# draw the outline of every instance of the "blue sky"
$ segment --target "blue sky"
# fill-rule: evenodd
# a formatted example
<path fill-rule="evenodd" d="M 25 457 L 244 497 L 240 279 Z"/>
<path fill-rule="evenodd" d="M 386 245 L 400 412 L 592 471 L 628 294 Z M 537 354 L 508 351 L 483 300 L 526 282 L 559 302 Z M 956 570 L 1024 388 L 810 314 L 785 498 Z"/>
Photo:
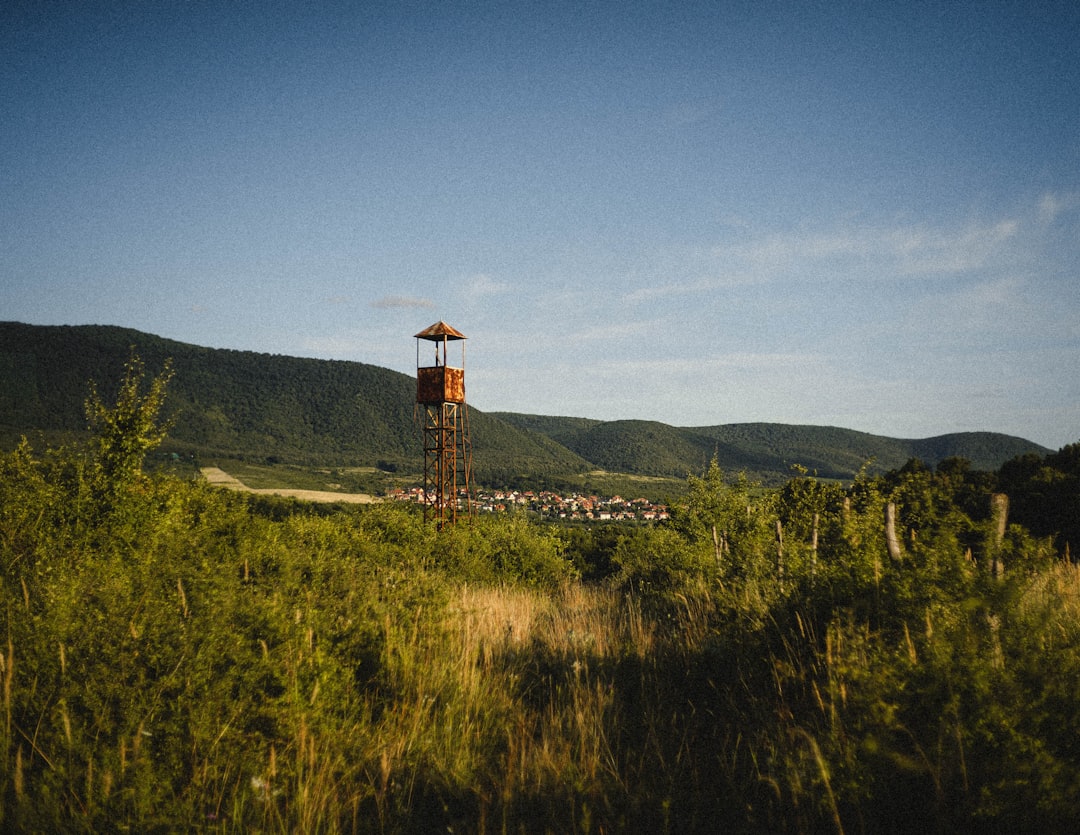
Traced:
<path fill-rule="evenodd" d="M 683 427 L 755 421 L 834 425 L 908 439 L 976 429 L 1011 433 L 1057 449 L 1080 436 L 1080 3 L 813 3 L 232 3 L 206 2 L 6 3 L 0 19 L 0 319 L 43 324 L 113 323 L 204 346 L 360 361 L 414 373 L 414 333 L 441 318 L 467 334 L 467 396 L 479 409 L 662 421 Z"/>

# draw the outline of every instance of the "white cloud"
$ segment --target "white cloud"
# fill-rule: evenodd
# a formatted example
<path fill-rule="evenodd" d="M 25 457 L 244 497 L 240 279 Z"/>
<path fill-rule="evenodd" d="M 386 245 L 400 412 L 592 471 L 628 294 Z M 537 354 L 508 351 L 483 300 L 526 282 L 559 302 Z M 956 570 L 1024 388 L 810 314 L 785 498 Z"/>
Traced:
<path fill-rule="evenodd" d="M 1006 244 L 1016 237 L 1019 225 L 1016 220 L 1003 220 L 991 225 L 973 226 L 957 230 L 919 228 L 895 230 L 885 240 L 887 246 L 882 255 L 895 257 L 900 273 L 908 275 L 934 273 L 962 273 L 982 268 L 992 263 L 1002 252 Z"/>
<path fill-rule="evenodd" d="M 504 293 L 510 289 L 510 285 L 504 282 L 497 281 L 487 274 L 480 273 L 472 276 L 466 281 L 466 291 L 470 297 L 478 297 L 496 295 Z"/>
<path fill-rule="evenodd" d="M 818 231 L 767 234 L 747 242 L 715 247 L 712 255 L 726 268 L 732 268 L 736 274 L 747 272 L 771 278 L 804 270 L 817 271 L 823 266 L 846 270 L 871 268 L 878 277 L 971 272 L 995 263 L 1018 235 L 1021 224 L 1011 218 L 985 224 L 971 224 L 956 228 L 944 228 L 925 225 L 885 226 L 851 226 Z"/>
<path fill-rule="evenodd" d="M 1043 194 L 1039 202 L 1038 212 L 1039 220 L 1044 224 L 1050 224 L 1056 221 L 1061 214 L 1077 206 L 1080 202 L 1080 195 L 1073 193 L 1060 194 L 1048 192 Z"/>
<path fill-rule="evenodd" d="M 626 294 L 622 300 L 631 304 L 647 303 L 661 298 L 670 298 L 691 295 L 707 294 L 739 287 L 750 286 L 762 283 L 763 279 L 760 275 L 755 276 L 747 272 L 738 273 L 734 272 L 725 275 L 704 277 L 692 280 L 673 282 L 638 288 Z"/>
<path fill-rule="evenodd" d="M 690 357 L 674 359 L 631 359 L 618 361 L 612 360 L 589 366 L 588 371 L 593 374 L 622 376 L 627 375 L 641 375 L 653 378 L 673 378 L 682 376 L 701 377 L 720 371 L 736 371 L 757 372 L 767 370 L 788 370 L 797 368 L 803 370 L 810 366 L 819 365 L 824 361 L 822 357 L 809 353 L 775 352 L 728 352 L 709 357 Z"/>
<path fill-rule="evenodd" d="M 997 278 L 949 286 L 915 300 L 905 314 L 897 317 L 895 337 L 902 340 L 904 334 L 918 334 L 920 348 L 949 346 L 964 354 L 985 349 L 1008 338 L 1019 329 L 1027 328 L 1035 315 L 1025 294 L 1025 281 L 1015 276 Z"/>
<path fill-rule="evenodd" d="M 371 302 L 371 307 L 378 309 L 428 309 L 436 307 L 434 302 L 428 299 L 412 297 L 391 295 L 382 297 Z"/>
<path fill-rule="evenodd" d="M 587 342 L 608 342 L 616 344 L 621 340 L 638 335 L 649 333 L 659 327 L 657 323 L 646 321 L 620 321 L 606 324 L 589 326 L 563 335 L 563 338 L 572 344 Z"/>

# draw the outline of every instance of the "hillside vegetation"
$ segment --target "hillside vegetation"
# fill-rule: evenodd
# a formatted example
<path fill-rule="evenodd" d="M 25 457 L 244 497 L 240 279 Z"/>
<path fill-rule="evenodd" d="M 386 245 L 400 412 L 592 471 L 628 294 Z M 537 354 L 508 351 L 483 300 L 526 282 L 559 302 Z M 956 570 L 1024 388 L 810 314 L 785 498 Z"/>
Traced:
<path fill-rule="evenodd" d="M 385 503 L 345 511 L 235 493 L 141 469 L 162 434 L 161 407 L 169 370 L 146 382 L 139 361 L 130 360 L 112 399 L 90 396 L 94 432 L 85 442 L 41 451 L 24 442 L 0 457 L 0 826 L 4 832 L 343 832 L 380 833 L 717 832 L 1069 832 L 1080 811 L 1080 580 L 1061 522 L 1075 517 L 1080 490 L 1080 445 L 1015 460 L 998 472 L 981 472 L 954 458 L 931 468 L 914 460 L 881 476 L 862 475 L 849 486 L 798 476 L 772 491 L 726 476 L 715 462 L 690 478 L 669 524 L 620 530 L 543 527 L 516 516 L 489 516 L 440 530 L 403 506 Z M 1031 513 L 1051 532 L 1038 536 L 1026 525 Z"/>
<path fill-rule="evenodd" d="M 22 435 L 43 431 L 53 440 L 85 429 L 83 406 L 91 379 L 108 395 L 115 391 L 133 347 L 150 369 L 161 369 L 169 359 L 175 372 L 167 410 L 173 420 L 167 450 L 207 457 L 328 467 L 368 466 L 419 473 L 423 447 L 414 420 L 415 381 L 407 375 L 363 363 L 309 359 L 198 347 L 126 329 L 104 326 L 50 327 L 0 323 L 0 438 L 10 450 Z M 963 433 L 922 440 L 891 439 L 839 428 L 755 423 L 683 429 L 652 421 L 608 421 L 481 411 L 469 408 L 476 480 L 486 483 L 557 487 L 581 485 L 583 474 L 593 471 L 683 479 L 715 458 L 730 473 L 743 471 L 767 484 L 780 484 L 798 464 L 823 477 L 850 480 L 868 463 L 871 472 L 882 473 L 916 456 L 932 466 L 949 457 L 966 457 L 977 469 L 995 469 L 1016 456 L 1050 452 L 1026 440 L 995 433 Z"/>
<path fill-rule="evenodd" d="M 917 458 L 932 465 L 951 457 L 967 458 L 976 469 L 995 469 L 1007 460 L 1028 453 L 1045 453 L 1050 451 L 1023 439 L 992 432 L 956 433 L 928 439 L 910 440 L 889 438 L 841 428 L 764 423 L 732 424 L 708 427 L 680 428 L 656 422 L 631 420 L 606 422 L 494 412 L 494 416 L 514 426 L 545 434 L 596 465 L 610 470 L 655 475 L 684 476 L 689 472 L 699 471 L 715 456 L 727 471 L 743 471 L 769 482 L 785 479 L 797 464 L 825 478 L 850 479 L 869 463 L 872 472 L 881 472 L 901 466 L 908 459 Z"/>
<path fill-rule="evenodd" d="M 361 363 L 320 360 L 198 347 L 130 330 L 107 326 L 47 327 L 0 323 L 0 422 L 10 443 L 20 435 L 44 429 L 54 437 L 86 428 L 83 406 L 91 379 L 98 382 L 106 396 L 115 392 L 133 348 L 150 369 L 159 369 L 170 359 L 174 373 L 166 415 L 173 421 L 168 448 L 210 457 L 234 457 L 329 466 L 380 465 L 419 472 L 422 466 L 422 447 L 414 419 L 415 379 L 397 372 Z M 589 468 L 586 462 L 545 436 L 524 432 L 470 408 L 470 427 L 479 478 L 497 479 L 518 474 L 575 473 Z"/>

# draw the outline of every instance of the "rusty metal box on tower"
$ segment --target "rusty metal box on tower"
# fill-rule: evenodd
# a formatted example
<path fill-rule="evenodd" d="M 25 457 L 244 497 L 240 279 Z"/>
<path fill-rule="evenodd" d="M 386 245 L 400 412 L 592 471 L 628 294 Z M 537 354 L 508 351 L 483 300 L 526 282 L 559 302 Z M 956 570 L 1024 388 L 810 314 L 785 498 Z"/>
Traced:
<path fill-rule="evenodd" d="M 457 403 L 465 403 L 464 374 L 464 369 L 444 366 L 417 368 L 417 402 L 423 404 L 433 404 L 446 402 Z"/>

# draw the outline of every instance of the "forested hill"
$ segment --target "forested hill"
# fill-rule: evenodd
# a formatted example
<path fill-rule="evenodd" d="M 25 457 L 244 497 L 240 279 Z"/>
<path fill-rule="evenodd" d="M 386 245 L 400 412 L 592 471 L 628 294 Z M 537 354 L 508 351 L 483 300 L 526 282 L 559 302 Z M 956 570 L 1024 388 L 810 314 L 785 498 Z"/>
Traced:
<path fill-rule="evenodd" d="M 629 420 L 608 422 L 501 412 L 490 413 L 501 420 L 530 431 L 543 433 L 602 469 L 639 474 L 678 476 L 701 470 L 715 454 L 721 467 L 728 472 L 744 471 L 766 482 L 792 475 L 792 466 L 802 466 L 822 477 L 849 479 L 868 463 L 874 473 L 898 468 L 913 457 L 931 466 L 951 457 L 967 458 L 975 469 L 995 470 L 1008 460 L 1031 453 L 1045 455 L 1049 450 L 1025 439 L 993 432 L 956 433 L 925 439 L 895 439 L 842 428 L 765 423 L 732 424 L 684 429 L 653 421 Z"/>
<path fill-rule="evenodd" d="M 169 385 L 166 412 L 175 421 L 167 444 L 207 456 L 236 456 L 251 459 L 340 466 L 385 464 L 419 471 L 422 465 L 422 444 L 414 419 L 415 379 L 392 370 L 356 362 L 320 360 L 195 346 L 128 329 L 108 326 L 35 326 L 0 322 L 0 427 L 8 444 L 21 433 L 78 431 L 85 428 L 84 403 L 93 380 L 107 401 L 113 396 L 132 348 L 143 361 L 148 375 L 158 374 L 170 357 L 175 374 Z M 494 478 L 580 472 L 590 465 L 543 435 L 525 432 L 470 408 L 470 428 L 478 478 Z"/>
<path fill-rule="evenodd" d="M 22 434 L 71 432 L 85 429 L 84 403 L 93 380 L 107 401 L 112 397 L 133 348 L 154 376 L 171 357 L 175 375 L 170 385 L 166 411 L 175 421 L 168 444 L 208 456 L 229 456 L 335 466 L 384 464 L 418 471 L 422 452 L 414 417 L 415 381 L 411 376 L 364 363 L 310 359 L 200 347 L 113 326 L 38 326 L 0 322 L 0 439 L 8 446 Z M 484 482 L 544 476 L 557 478 L 593 470 L 680 478 L 703 469 L 714 454 L 727 472 L 743 471 L 768 483 L 789 476 L 793 465 L 802 465 L 824 477 L 850 478 L 869 460 L 875 470 L 895 469 L 914 456 L 931 465 L 951 456 L 968 458 L 977 469 L 994 469 L 1019 455 L 1050 452 L 1029 441 L 995 433 L 963 433 L 922 440 L 893 439 L 838 428 L 754 423 L 684 429 L 650 421 L 607 421 L 479 411 L 469 408 L 475 475 Z"/>

